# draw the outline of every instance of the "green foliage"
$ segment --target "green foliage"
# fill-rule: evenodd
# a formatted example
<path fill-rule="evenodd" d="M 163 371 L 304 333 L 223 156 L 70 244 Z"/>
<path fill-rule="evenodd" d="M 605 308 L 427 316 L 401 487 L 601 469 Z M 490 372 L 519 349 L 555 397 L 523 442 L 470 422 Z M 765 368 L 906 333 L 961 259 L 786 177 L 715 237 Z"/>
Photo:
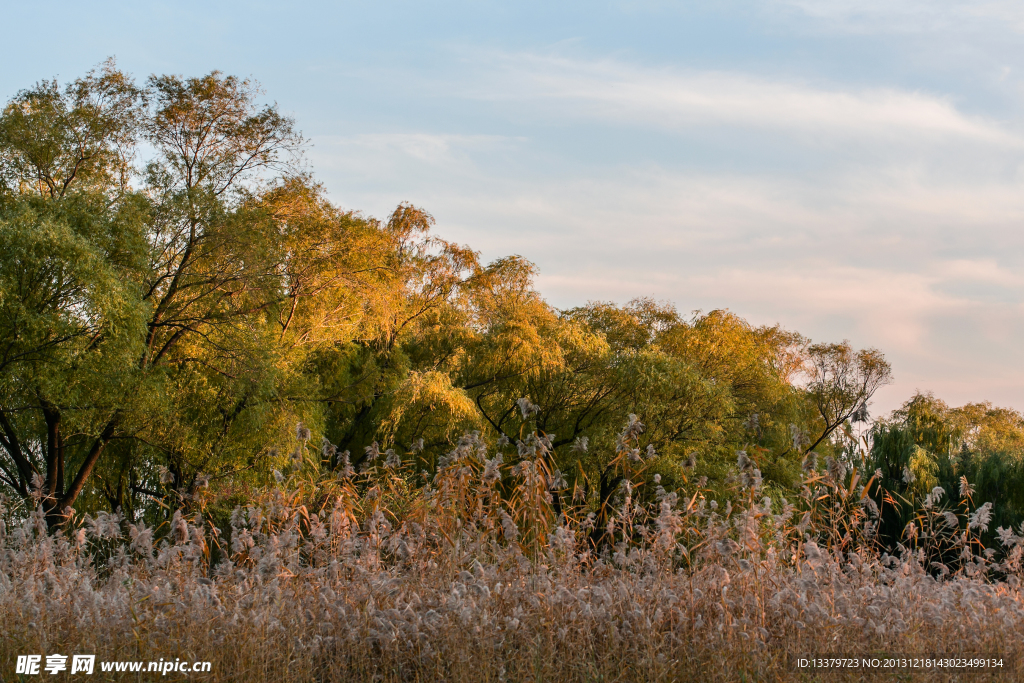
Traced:
<path fill-rule="evenodd" d="M 60 89 L 56 81 L 45 81 L 18 93 L 4 109 L 0 122 L 0 187 L 9 192 L 33 194 L 53 199 L 65 197 L 70 192 L 83 190 L 103 193 L 126 190 L 142 115 L 143 95 L 129 77 L 117 70 L 113 61 L 108 59 L 100 68 Z"/>
<path fill-rule="evenodd" d="M 909 400 L 887 420 L 878 422 L 871 431 L 872 445 L 867 467 L 878 469 L 878 489 L 873 492 L 882 507 L 882 519 L 879 531 L 883 542 L 891 546 L 901 539 L 907 524 L 920 517 L 923 500 L 939 486 L 947 495 L 992 503 L 992 523 L 982 537 L 988 545 L 994 542 L 996 528 L 1018 526 L 1024 519 L 1024 417 L 1012 410 L 995 408 L 989 404 L 970 404 L 954 409 L 929 394 L 918 394 Z"/>

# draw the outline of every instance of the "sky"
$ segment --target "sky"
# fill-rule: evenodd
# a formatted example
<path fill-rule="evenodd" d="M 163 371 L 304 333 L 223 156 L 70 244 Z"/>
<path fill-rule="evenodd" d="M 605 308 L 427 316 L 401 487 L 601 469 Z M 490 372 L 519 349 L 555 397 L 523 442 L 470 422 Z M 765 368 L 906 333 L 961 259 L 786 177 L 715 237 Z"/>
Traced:
<path fill-rule="evenodd" d="M 405 200 L 433 214 L 440 236 L 478 249 L 484 261 L 517 253 L 537 264 L 540 293 L 555 307 L 647 297 L 674 303 L 681 312 L 727 308 L 755 324 L 779 324 L 816 341 L 841 341 L 882 350 L 892 364 L 895 382 L 877 393 L 872 412 L 883 415 L 918 391 L 928 391 L 954 405 L 983 400 L 1024 411 L 1024 49 L 1024 3 L 999 0 L 718 0 L 714 2 L 383 2 L 134 2 L 5 4 L 4 41 L 0 42 L 0 98 L 43 78 L 73 79 L 110 56 L 141 80 L 154 72 L 197 76 L 215 70 L 255 79 L 310 140 L 306 158 L 336 204 L 382 218 Z"/>

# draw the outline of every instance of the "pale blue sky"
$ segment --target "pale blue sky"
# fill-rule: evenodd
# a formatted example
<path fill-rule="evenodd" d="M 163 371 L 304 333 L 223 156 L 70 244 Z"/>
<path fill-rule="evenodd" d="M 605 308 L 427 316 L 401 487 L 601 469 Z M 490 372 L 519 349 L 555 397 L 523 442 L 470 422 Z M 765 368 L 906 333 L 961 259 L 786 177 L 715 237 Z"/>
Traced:
<path fill-rule="evenodd" d="M 381 217 L 405 199 L 432 211 L 442 236 L 469 244 L 489 259 L 516 252 L 539 264 L 539 289 L 556 306 L 647 296 L 673 301 L 683 311 L 727 307 L 757 323 L 780 323 L 820 341 L 842 340 L 882 349 L 893 363 L 897 383 L 879 395 L 874 412 L 890 409 L 920 388 L 954 403 L 986 399 L 1024 409 L 1024 5 L 1007 1 L 726 0 L 719 2 L 491 3 L 280 3 L 174 2 L 5 4 L 0 97 L 45 77 L 74 78 L 112 54 L 140 79 L 153 72 L 198 75 L 213 69 L 257 79 L 312 141 L 308 159 L 336 202 Z"/>

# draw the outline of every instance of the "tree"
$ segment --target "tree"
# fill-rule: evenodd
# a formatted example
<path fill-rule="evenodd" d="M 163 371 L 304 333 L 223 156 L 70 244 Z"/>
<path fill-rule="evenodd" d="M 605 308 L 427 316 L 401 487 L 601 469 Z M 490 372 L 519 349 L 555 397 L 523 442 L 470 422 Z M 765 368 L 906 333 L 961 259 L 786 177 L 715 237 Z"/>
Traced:
<path fill-rule="evenodd" d="M 60 89 L 56 81 L 45 81 L 18 93 L 6 106 L 0 119 L 0 186 L 9 197 L 10 193 L 35 194 L 52 199 L 64 198 L 70 191 L 89 190 L 105 194 L 127 190 L 143 111 L 143 93 L 128 76 L 116 69 L 113 60 L 108 60 L 100 68 Z"/>
<path fill-rule="evenodd" d="M 832 434 L 839 427 L 861 410 L 866 411 L 866 405 L 878 388 L 891 382 L 891 367 L 879 350 L 868 349 L 855 352 L 847 341 L 840 344 L 812 344 L 806 350 L 806 371 L 809 378 L 807 393 L 821 420 L 820 435 L 808 445 L 804 452 L 809 453 Z"/>
<path fill-rule="evenodd" d="M 75 499 L 113 433 L 126 390 L 125 368 L 130 367 L 144 314 L 136 285 L 145 260 L 144 202 L 124 188 L 142 99 L 132 82 L 107 62 L 99 74 L 94 72 L 60 90 L 55 83 L 43 83 L 19 93 L 0 115 L 0 172 L 3 178 L 0 208 L 0 319 L 0 442 L 7 459 L 0 467 L 5 482 L 21 495 L 42 497 L 52 524 Z"/>
<path fill-rule="evenodd" d="M 888 492 L 899 505 L 884 511 L 880 533 L 892 545 L 899 541 L 903 528 L 919 511 L 914 505 L 939 485 L 950 499 L 956 496 L 966 481 L 977 504 L 993 502 L 993 527 L 1018 525 L 1024 518 L 1024 416 L 1013 410 L 998 408 L 986 403 L 952 407 L 930 394 L 919 393 L 909 399 L 887 419 L 879 421 L 872 429 L 872 446 L 869 465 L 881 471 L 878 491 Z"/>
<path fill-rule="evenodd" d="M 11 465 L 3 470 L 7 483 L 25 496 L 32 495 L 32 480 L 39 474 L 45 484 L 36 487 L 53 524 L 76 501 L 111 441 L 169 432 L 159 422 L 161 398 L 174 407 L 177 398 L 168 388 L 196 386 L 198 376 L 236 377 L 273 360 L 254 346 L 274 311 L 303 294 L 285 280 L 296 277 L 279 218 L 260 197 L 292 168 L 302 139 L 274 106 L 259 106 L 254 84 L 214 73 L 202 78 L 153 77 L 143 92 L 108 62 L 99 75 L 94 73 L 60 90 L 55 83 L 44 83 L 15 97 L 0 118 L 0 164 L 4 180 L 2 229 L 9 245 L 0 264 L 3 365 L 6 393 L 0 406 L 3 447 Z M 131 150 L 144 137 L 157 152 L 146 168 L 143 191 L 129 188 Z M 247 380 L 215 390 L 216 402 L 237 418 L 251 398 Z M 90 416 L 75 418 L 85 430 L 66 440 L 68 412 Z M 135 354 L 131 361 L 109 351 L 114 348 Z M 66 459 L 74 459 L 77 470 L 69 478 Z M 31 444 L 42 441 L 47 445 L 37 453 Z"/>

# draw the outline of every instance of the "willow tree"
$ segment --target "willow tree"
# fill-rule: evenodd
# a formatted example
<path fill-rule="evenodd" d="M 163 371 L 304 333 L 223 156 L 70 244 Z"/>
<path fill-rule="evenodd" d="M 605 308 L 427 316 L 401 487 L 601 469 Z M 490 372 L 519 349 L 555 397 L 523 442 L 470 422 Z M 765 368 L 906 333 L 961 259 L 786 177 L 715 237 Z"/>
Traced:
<path fill-rule="evenodd" d="M 423 210 L 402 203 L 385 222 L 364 222 L 374 246 L 372 263 L 363 264 L 366 286 L 361 288 L 360 328 L 345 342 L 339 340 L 311 354 L 308 375 L 316 388 L 310 397 L 324 406 L 322 421 L 324 434 L 343 450 L 350 450 L 356 465 L 364 458 L 365 448 L 377 440 L 405 445 L 423 438 L 434 448 L 446 448 L 466 429 L 478 426 L 464 395 L 452 386 L 450 376 L 443 370 L 446 354 L 457 352 L 464 333 L 464 318 L 452 315 L 456 301 L 464 297 L 466 289 L 479 279 L 481 271 L 475 252 L 432 235 L 433 218 Z M 445 345 L 427 350 L 423 341 L 431 332 L 444 329 Z"/>
<path fill-rule="evenodd" d="M 0 114 L 0 244 L 0 378 L 0 479 L 24 497 L 43 501 L 52 523 L 77 499 L 107 444 L 116 434 L 116 417 L 129 398 L 146 312 L 138 286 L 148 257 L 145 237 L 148 202 L 125 187 L 142 113 L 141 92 L 110 63 L 61 89 L 53 81 L 19 92 Z"/>
<path fill-rule="evenodd" d="M 3 171 L 2 228 L 7 246 L 0 262 L 2 339 L 6 340 L 0 426 L 4 431 L 5 481 L 24 496 L 40 498 L 54 524 L 81 495 L 110 444 L 155 443 L 170 459 L 190 439 L 172 426 L 199 425 L 179 410 L 183 395 L 222 408 L 222 423 L 235 421 L 246 407 L 256 367 L 274 364 L 259 341 L 271 313 L 299 294 L 287 284 L 289 252 L 278 220 L 263 206 L 262 195 L 294 174 L 301 137 L 275 107 L 258 104 L 255 84 L 214 73 L 202 78 L 154 77 L 142 89 L 108 63 L 101 70 L 60 89 L 52 82 L 18 93 L 0 118 L 0 167 Z M 139 175 L 133 161 L 133 152 L 143 139 L 155 153 Z M 206 434 L 191 439 L 195 448 L 208 449 Z M 218 387 L 195 391 L 213 381 Z"/>

